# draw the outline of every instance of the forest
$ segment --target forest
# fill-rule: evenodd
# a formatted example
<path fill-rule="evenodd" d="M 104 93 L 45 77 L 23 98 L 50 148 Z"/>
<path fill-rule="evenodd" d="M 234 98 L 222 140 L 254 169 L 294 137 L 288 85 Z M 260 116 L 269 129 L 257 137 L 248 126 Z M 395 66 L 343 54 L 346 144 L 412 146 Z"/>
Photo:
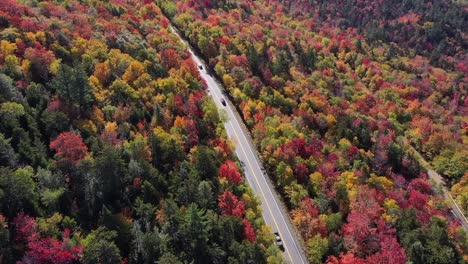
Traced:
<path fill-rule="evenodd" d="M 0 0 L 0 223 L 0 263 L 248 263 L 283 263 L 281 252 L 273 243 L 273 234 L 261 217 L 258 200 L 244 181 L 242 172 L 226 136 L 216 107 L 205 91 L 205 85 L 182 43 L 168 29 L 169 21 L 152 1 L 26 1 Z"/>
<path fill-rule="evenodd" d="M 466 232 L 451 212 L 440 187 L 429 180 L 427 170 L 431 168 L 441 174 L 455 199 L 466 214 L 468 210 L 467 105 L 467 9 L 449 1 L 205 1 L 175 1 L 157 0 L 158 4 L 169 18 L 208 62 L 224 85 L 248 126 L 267 169 L 289 209 L 292 220 L 305 242 L 309 261 L 314 263 L 463 263 L 468 260 Z"/>
<path fill-rule="evenodd" d="M 284 255 L 277 246 L 270 226 L 263 223 L 260 200 L 247 185 L 241 164 L 234 153 L 234 143 L 227 139 L 222 117 L 207 91 L 207 87 L 185 46 L 169 28 L 174 25 L 208 64 L 211 73 L 222 83 L 249 130 L 266 169 L 287 208 L 293 225 L 301 235 L 309 263 L 347 264 L 352 263 L 466 263 L 468 259 L 468 237 L 443 194 L 443 187 L 432 181 L 427 172 L 430 168 L 442 175 L 446 187 L 462 210 L 468 216 L 468 32 L 468 6 L 453 1 L 343 0 L 175 0 L 1 0 L 0 13 L 0 263 L 285 263 Z"/>

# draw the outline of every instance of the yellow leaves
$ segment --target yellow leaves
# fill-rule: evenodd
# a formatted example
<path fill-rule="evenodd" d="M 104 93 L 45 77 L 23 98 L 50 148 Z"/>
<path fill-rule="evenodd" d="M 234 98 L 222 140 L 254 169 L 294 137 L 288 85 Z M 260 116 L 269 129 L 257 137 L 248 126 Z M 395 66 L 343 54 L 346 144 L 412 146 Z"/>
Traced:
<path fill-rule="evenodd" d="M 235 88 L 232 93 L 233 97 L 237 99 L 242 99 L 242 95 L 243 95 L 242 91 L 238 88 Z"/>
<path fill-rule="evenodd" d="M 97 132 L 97 128 L 95 124 L 90 120 L 83 120 L 78 123 L 78 127 L 83 130 L 91 134 L 95 134 Z"/>
<path fill-rule="evenodd" d="M 184 80 L 180 78 L 169 77 L 167 78 L 161 79 L 157 81 L 157 86 L 161 88 L 162 92 L 168 94 L 168 93 L 172 93 L 176 94 L 177 93 L 181 90 L 187 89 L 189 86 Z M 171 72 L 175 72 L 173 70 L 172 68 Z"/>
<path fill-rule="evenodd" d="M 322 182 L 323 180 L 323 175 L 319 172 L 318 171 L 311 174 L 310 174 L 309 178 L 313 188 L 316 193 L 320 191 Z"/>
<path fill-rule="evenodd" d="M 153 128 L 153 133 L 160 139 L 163 141 L 167 141 L 171 139 L 171 135 L 164 130 L 164 129 L 160 126 Z"/>
<path fill-rule="evenodd" d="M 223 80 L 223 82 L 227 88 L 231 88 L 235 87 L 235 83 L 233 78 L 228 74 L 224 74 L 222 78 Z"/>
<path fill-rule="evenodd" d="M 54 213 L 51 217 L 47 218 L 37 218 L 37 228 L 40 233 L 45 236 L 57 237 L 60 233 L 58 226 L 62 221 L 63 220 L 63 216 L 59 213 Z"/>
<path fill-rule="evenodd" d="M 0 107 L 0 116 L 5 115 L 7 116 L 18 117 L 25 114 L 25 111 L 24 106 L 18 103 L 14 102 L 4 102 Z"/>
<path fill-rule="evenodd" d="M 117 132 L 118 126 L 116 122 L 106 122 L 104 129 L 104 131 L 109 132 Z"/>
<path fill-rule="evenodd" d="M 434 23 L 432 22 L 425 22 L 423 25 L 423 29 L 427 30 L 432 28 Z"/>
<path fill-rule="evenodd" d="M 327 114 L 327 115 L 325 119 L 329 127 L 333 127 L 336 123 L 336 120 L 334 116 L 330 114 Z"/>
<path fill-rule="evenodd" d="M 71 50 L 73 58 L 79 58 L 83 55 L 85 54 L 89 55 L 92 59 L 97 59 L 104 60 L 107 56 L 108 55 L 112 58 L 112 54 L 107 54 L 107 45 L 103 42 L 99 40 L 94 39 L 88 40 L 79 37 L 74 41 L 74 45 Z"/>
<path fill-rule="evenodd" d="M 266 108 L 266 104 L 262 101 L 259 101 L 256 106 L 256 110 L 257 112 L 262 111 Z"/>
<path fill-rule="evenodd" d="M 82 56 L 85 52 L 86 48 L 87 40 L 80 37 L 77 37 L 75 41 L 74 40 L 74 45 L 71 50 L 73 57 L 77 58 Z"/>
<path fill-rule="evenodd" d="M 355 200 L 357 192 L 357 177 L 354 173 L 354 172 L 349 171 L 345 171 L 340 175 L 339 182 L 343 184 L 344 184 L 348 193 L 348 196 L 350 200 Z"/>
<path fill-rule="evenodd" d="M 32 32 L 26 32 L 25 35 L 26 39 L 30 42 L 35 42 L 36 40 L 35 34 Z"/>
<path fill-rule="evenodd" d="M 143 64 L 138 61 L 132 61 L 125 72 L 122 78 L 123 78 L 123 80 L 129 83 L 133 82 L 137 79 L 145 72 L 145 68 Z"/>
<path fill-rule="evenodd" d="M 465 173 L 460 180 L 460 181 L 452 186 L 451 191 L 452 194 L 457 203 L 462 209 L 466 214 L 468 211 L 468 173 Z"/>
<path fill-rule="evenodd" d="M 50 65 L 49 69 L 50 73 L 53 73 L 51 74 L 56 75 L 60 67 L 61 63 L 61 59 L 54 59 Z"/>
<path fill-rule="evenodd" d="M 321 44 L 326 47 L 329 45 L 330 41 L 331 40 L 325 37 L 323 37 L 321 41 Z"/>
<path fill-rule="evenodd" d="M 393 186 L 393 182 L 389 179 L 383 176 L 376 176 L 375 174 L 371 174 L 371 176 L 368 180 L 368 185 L 374 188 L 386 191 L 392 188 Z"/>
<path fill-rule="evenodd" d="M 387 198 L 386 200 L 385 198 L 384 205 L 385 212 L 382 216 L 382 219 L 388 223 L 392 223 L 391 224 L 395 223 L 398 219 L 398 212 L 400 208 L 399 207 L 397 203 L 394 199 Z"/>
<path fill-rule="evenodd" d="M 338 143 L 339 147 L 341 150 L 345 150 L 352 146 L 352 144 L 348 139 L 344 138 L 342 138 Z"/>
<path fill-rule="evenodd" d="M 2 59 L 4 59 L 9 55 L 13 54 L 16 50 L 17 49 L 17 45 L 14 43 L 10 43 L 9 41 L 5 40 L 1 40 L 0 43 L 0 52 L 2 56 Z"/>
<path fill-rule="evenodd" d="M 12 73 L 13 74 L 20 75 L 21 73 L 21 67 L 20 69 L 18 58 L 14 55 L 7 55 L 5 59 L 5 64 L 6 72 Z"/>
<path fill-rule="evenodd" d="M 326 101 L 319 97 L 315 96 L 314 96 L 309 99 L 309 103 L 310 103 L 312 108 L 315 110 L 319 111 L 323 110 L 326 104 Z M 325 86 L 326 88 L 326 84 L 325 82 Z"/>
<path fill-rule="evenodd" d="M 22 62 L 22 63 L 21 67 L 23 72 L 29 72 L 30 66 L 31 66 L 31 62 L 27 59 L 24 59 Z"/>
<path fill-rule="evenodd" d="M 109 93 L 109 91 L 108 90 L 103 88 L 102 84 L 101 84 L 96 76 L 92 75 L 89 78 L 89 83 L 93 91 L 93 93 L 95 97 L 98 102 L 104 102 L 106 99 Z"/>
<path fill-rule="evenodd" d="M 145 72 L 143 72 L 137 79 L 133 81 L 133 83 L 134 87 L 138 89 L 143 88 L 149 86 L 151 86 L 152 82 L 154 84 L 156 83 L 154 82 L 152 76 Z M 153 90 L 154 90 L 154 86 L 150 88 Z"/>
<path fill-rule="evenodd" d="M 153 99 L 155 102 L 160 104 L 162 103 L 166 100 L 166 96 L 162 94 L 158 94 L 154 96 Z"/>

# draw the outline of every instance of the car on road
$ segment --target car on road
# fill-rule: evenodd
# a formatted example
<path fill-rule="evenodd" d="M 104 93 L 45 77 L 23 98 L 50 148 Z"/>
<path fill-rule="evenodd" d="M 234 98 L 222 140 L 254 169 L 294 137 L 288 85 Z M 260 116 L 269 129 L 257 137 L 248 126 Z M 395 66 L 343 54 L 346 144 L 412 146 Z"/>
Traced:
<path fill-rule="evenodd" d="M 226 102 L 222 97 L 221 102 L 223 106 L 226 106 Z"/>
<path fill-rule="evenodd" d="M 203 66 L 200 64 L 199 63 L 198 68 L 201 70 L 203 70 Z"/>
<path fill-rule="evenodd" d="M 275 237 L 275 242 L 277 246 L 278 246 L 280 250 L 284 251 L 285 250 L 284 247 L 282 240 L 278 232 L 276 232 L 274 233 Z"/>

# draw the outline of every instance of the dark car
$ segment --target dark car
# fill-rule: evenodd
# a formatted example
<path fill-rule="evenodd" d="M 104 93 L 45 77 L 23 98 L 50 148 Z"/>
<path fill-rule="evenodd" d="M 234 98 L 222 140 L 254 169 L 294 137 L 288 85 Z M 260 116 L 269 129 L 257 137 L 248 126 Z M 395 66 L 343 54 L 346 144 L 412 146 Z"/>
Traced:
<path fill-rule="evenodd" d="M 226 106 L 226 101 L 223 99 L 221 99 L 221 102 L 223 106 Z"/>
<path fill-rule="evenodd" d="M 203 66 L 200 64 L 199 63 L 198 68 L 201 70 L 203 70 Z"/>
<path fill-rule="evenodd" d="M 278 232 L 276 232 L 274 233 L 275 237 L 275 242 L 277 246 L 278 246 L 280 250 L 284 251 L 285 250 L 283 244 L 282 240 Z"/>

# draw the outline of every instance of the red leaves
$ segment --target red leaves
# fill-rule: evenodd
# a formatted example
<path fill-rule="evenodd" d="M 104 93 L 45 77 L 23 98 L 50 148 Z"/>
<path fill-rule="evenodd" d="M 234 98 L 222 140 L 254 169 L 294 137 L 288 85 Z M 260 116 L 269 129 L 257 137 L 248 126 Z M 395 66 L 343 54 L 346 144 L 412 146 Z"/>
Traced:
<path fill-rule="evenodd" d="M 327 260 L 327 264 L 364 264 L 365 262 L 364 260 L 356 256 L 352 253 L 348 253 L 344 254 L 342 253 L 339 258 L 332 256 Z"/>
<path fill-rule="evenodd" d="M 251 224 L 247 219 L 243 219 L 244 233 L 244 237 L 251 242 L 255 242 L 256 240 L 256 235 L 254 230 Z"/>
<path fill-rule="evenodd" d="M 218 197 L 219 202 L 218 203 L 218 207 L 223 215 L 226 215 L 242 217 L 245 213 L 245 205 L 243 201 L 239 201 L 237 197 L 234 194 L 227 190 L 223 193 L 223 194 Z"/>
<path fill-rule="evenodd" d="M 428 199 L 429 201 L 429 196 L 420 192 L 416 190 L 411 190 L 409 193 L 409 198 L 408 200 L 409 204 L 419 210 L 424 210 L 425 204 L 426 206 Z"/>
<path fill-rule="evenodd" d="M 294 170 L 295 174 L 297 178 L 298 183 L 304 183 L 306 182 L 309 175 L 309 168 L 303 163 L 299 163 L 295 165 Z"/>
<path fill-rule="evenodd" d="M 365 215 L 360 212 L 356 211 L 352 211 L 348 216 L 348 223 L 344 225 L 342 229 L 344 238 L 344 242 L 348 252 L 365 256 L 377 250 L 379 246 L 379 241 L 377 235 L 377 229 L 371 226 L 371 220 Z"/>
<path fill-rule="evenodd" d="M 382 239 L 380 244 L 381 250 L 377 253 L 366 258 L 366 263 L 383 263 L 402 264 L 406 263 L 407 257 L 404 249 L 400 245 L 395 237 L 386 237 Z"/>
<path fill-rule="evenodd" d="M 67 163 L 75 164 L 85 157 L 87 154 L 88 147 L 83 143 L 82 137 L 78 133 L 74 132 L 62 132 L 56 139 L 50 143 L 50 148 L 57 152 L 57 157 L 61 160 Z"/>
<path fill-rule="evenodd" d="M 26 244 L 28 250 L 20 263 L 47 263 L 54 264 L 56 263 L 61 264 L 74 263 L 79 260 L 82 250 L 82 246 L 71 246 L 69 239 L 70 232 L 67 228 L 62 235 L 63 240 L 61 241 L 51 237 L 41 238 L 36 229 L 37 225 L 35 219 L 23 213 L 19 213 L 13 220 L 13 226 L 15 226 L 15 241 L 21 244 Z"/>
<path fill-rule="evenodd" d="M 46 238 L 38 240 L 30 241 L 28 244 L 29 251 L 25 255 L 23 259 L 23 263 L 40 263 L 61 264 L 74 263 L 79 260 L 82 250 L 82 246 L 68 246 L 69 242 L 69 231 L 68 229 L 63 232 L 63 241 L 59 241 L 53 238 Z"/>
<path fill-rule="evenodd" d="M 165 49 L 160 52 L 162 63 L 165 68 L 169 70 L 169 69 L 173 68 L 177 68 L 179 67 L 179 63 L 181 60 L 181 59 L 177 52 L 173 49 Z"/>
<path fill-rule="evenodd" d="M 242 181 L 242 177 L 240 173 L 237 168 L 236 164 L 232 161 L 231 160 L 227 160 L 224 164 L 222 164 L 219 170 L 219 177 L 222 178 L 226 178 L 230 184 L 234 185 L 238 185 Z"/>
<path fill-rule="evenodd" d="M 317 207 L 314 202 L 310 197 L 306 197 L 305 199 L 301 201 L 300 206 L 300 208 L 304 210 L 314 218 L 317 218 L 319 214 L 318 208 Z"/>
<path fill-rule="evenodd" d="M 38 239 L 39 235 L 36 231 L 36 224 L 35 219 L 27 215 L 26 215 L 22 212 L 20 212 L 13 220 L 12 224 L 15 228 L 15 241 L 21 243 L 25 243 L 31 240 L 33 240 Z"/>

